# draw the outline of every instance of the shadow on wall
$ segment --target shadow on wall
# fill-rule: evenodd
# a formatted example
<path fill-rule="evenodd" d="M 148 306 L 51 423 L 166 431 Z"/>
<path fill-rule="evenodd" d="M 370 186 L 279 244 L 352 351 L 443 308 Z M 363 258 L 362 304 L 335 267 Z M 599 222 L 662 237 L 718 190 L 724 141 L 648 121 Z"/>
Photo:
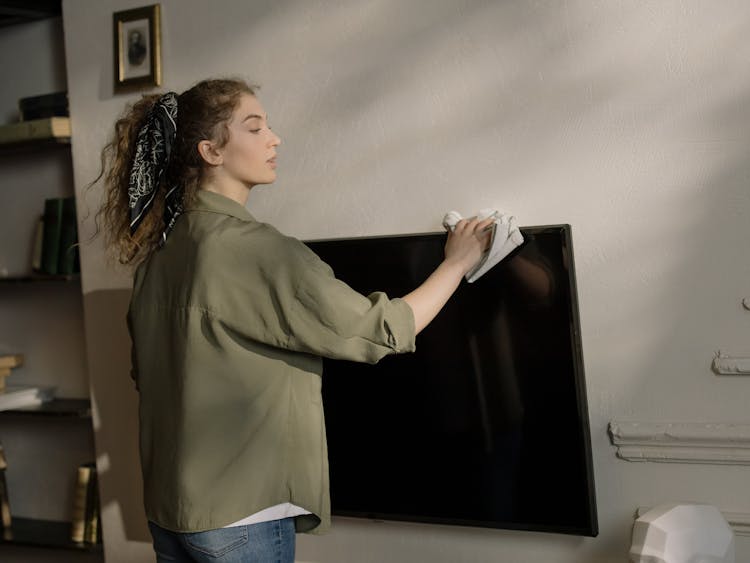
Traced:
<path fill-rule="evenodd" d="M 131 294 L 130 289 L 92 291 L 84 296 L 84 313 L 89 371 L 91 382 L 93 407 L 95 411 L 95 437 L 100 484 L 102 518 L 105 532 L 123 532 L 126 540 L 151 542 L 143 505 L 143 494 L 138 441 L 138 395 L 130 375 L 130 341 L 125 320 Z M 122 519 L 118 527 L 112 518 Z"/>
<path fill-rule="evenodd" d="M 742 310 L 741 299 L 747 295 L 750 270 L 746 241 L 750 240 L 750 116 L 746 110 L 750 101 L 750 70 L 736 51 L 750 30 L 746 21 L 728 25 L 720 43 L 714 42 L 718 18 L 706 22 L 706 37 L 697 38 L 649 84 L 632 82 L 619 85 L 622 107 L 630 110 L 630 123 L 625 140 L 632 151 L 621 159 L 632 164 L 621 193 L 611 195 L 617 200 L 618 214 L 612 217 L 612 230 L 622 238 L 609 241 L 608 257 L 585 274 L 596 281 L 596 293 L 587 295 L 588 302 L 613 304 L 608 316 L 599 316 L 595 332 L 596 348 L 609 347 L 610 353 L 598 357 L 610 366 L 627 366 L 627 378 L 615 369 L 597 369 L 598 387 L 608 387 L 620 405 L 605 405 L 612 416 L 643 416 L 659 419 L 728 422 L 743 418 L 749 394 L 744 378 L 718 377 L 709 370 L 713 353 L 719 347 L 733 355 L 747 355 L 747 313 Z M 693 29 L 701 26 L 694 20 Z"/>
<path fill-rule="evenodd" d="M 330 190 L 331 210 L 342 208 L 349 214 L 363 213 L 362 224 L 376 223 L 382 219 L 360 203 L 365 191 L 378 191 L 384 201 L 400 200 L 408 206 L 412 183 L 436 185 L 437 190 L 451 190 L 457 181 L 470 188 L 464 197 L 488 197 L 515 200 L 529 187 L 537 196 L 560 185 L 560 162 L 573 144 L 586 155 L 574 154 L 573 158 L 584 161 L 596 139 L 580 134 L 592 116 L 605 115 L 622 82 L 606 60 L 597 55 L 596 40 L 586 22 L 565 18 L 562 22 L 530 4 L 496 3 L 484 1 L 435 2 L 426 10 L 423 3 L 401 4 L 394 19 L 395 9 L 382 2 L 363 18 L 354 4 L 321 21 L 320 37 L 337 37 L 337 41 L 320 41 L 310 51 L 320 60 L 302 52 L 287 65 L 297 70 L 298 89 L 283 88 L 288 69 L 282 67 L 271 115 L 279 115 L 281 137 L 286 126 L 296 134 L 285 140 L 289 159 L 283 183 L 313 187 L 300 197 L 319 198 L 319 190 L 332 183 L 345 189 Z M 309 207 L 302 205 L 283 210 L 288 225 L 304 224 Z M 553 186 L 538 180 L 539 168 L 558 172 Z M 564 180 L 580 191 L 583 184 L 572 175 Z M 293 54 L 303 50 L 291 37 L 289 49 Z M 582 53 L 588 54 L 589 65 L 579 61 Z M 307 102 L 300 105 L 300 88 Z M 415 199 L 414 206 L 430 205 Z"/>

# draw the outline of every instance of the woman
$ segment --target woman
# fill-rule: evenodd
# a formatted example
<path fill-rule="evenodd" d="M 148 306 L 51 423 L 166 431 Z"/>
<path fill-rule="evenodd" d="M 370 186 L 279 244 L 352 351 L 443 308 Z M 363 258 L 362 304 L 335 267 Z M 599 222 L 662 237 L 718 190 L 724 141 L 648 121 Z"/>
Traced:
<path fill-rule="evenodd" d="M 327 453 L 321 395 L 322 356 L 373 363 L 388 354 L 415 351 L 415 336 L 433 319 L 486 248 L 491 220 L 463 220 L 447 237 L 444 260 L 422 285 L 399 299 L 377 291 L 365 297 L 335 278 L 331 268 L 301 242 L 256 219 L 245 207 L 251 187 L 275 181 L 279 138 L 272 130 L 253 87 L 240 80 L 205 80 L 181 94 L 145 95 L 116 122 L 114 140 L 104 149 L 107 197 L 102 209 L 109 246 L 121 262 L 135 267 L 133 292 L 127 319 L 132 341 L 132 372 L 139 394 L 140 449 L 146 513 L 158 561 L 294 561 L 295 532 L 321 534 L 330 527 Z"/>

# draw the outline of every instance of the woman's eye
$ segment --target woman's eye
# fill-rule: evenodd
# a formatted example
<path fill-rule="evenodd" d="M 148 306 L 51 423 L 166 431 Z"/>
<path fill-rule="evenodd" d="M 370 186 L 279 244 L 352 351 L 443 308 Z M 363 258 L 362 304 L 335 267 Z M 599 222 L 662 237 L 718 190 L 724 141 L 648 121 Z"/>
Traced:
<path fill-rule="evenodd" d="M 250 132 L 255 133 L 257 133 L 261 130 L 259 129 L 252 129 L 254 130 L 250 130 Z"/>

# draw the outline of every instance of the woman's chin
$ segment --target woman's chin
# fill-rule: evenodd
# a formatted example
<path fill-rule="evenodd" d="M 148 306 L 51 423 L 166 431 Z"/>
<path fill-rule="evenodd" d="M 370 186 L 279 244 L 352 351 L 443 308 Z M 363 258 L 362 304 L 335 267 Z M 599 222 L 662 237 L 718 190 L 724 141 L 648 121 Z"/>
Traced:
<path fill-rule="evenodd" d="M 251 187 L 257 185 L 263 185 L 272 184 L 276 179 L 276 174 L 274 173 L 269 175 L 268 175 L 261 179 L 253 179 L 252 181 L 246 182 L 246 186 Z"/>

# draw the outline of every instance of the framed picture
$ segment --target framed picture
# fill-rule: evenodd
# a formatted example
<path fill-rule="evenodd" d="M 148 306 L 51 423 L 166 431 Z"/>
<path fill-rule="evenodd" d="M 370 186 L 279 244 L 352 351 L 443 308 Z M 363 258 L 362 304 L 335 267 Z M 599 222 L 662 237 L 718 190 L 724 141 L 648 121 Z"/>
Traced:
<path fill-rule="evenodd" d="M 113 13 L 114 57 L 114 92 L 123 92 L 153 87 L 161 85 L 161 46 L 160 23 L 160 4 L 147 6 Z"/>

